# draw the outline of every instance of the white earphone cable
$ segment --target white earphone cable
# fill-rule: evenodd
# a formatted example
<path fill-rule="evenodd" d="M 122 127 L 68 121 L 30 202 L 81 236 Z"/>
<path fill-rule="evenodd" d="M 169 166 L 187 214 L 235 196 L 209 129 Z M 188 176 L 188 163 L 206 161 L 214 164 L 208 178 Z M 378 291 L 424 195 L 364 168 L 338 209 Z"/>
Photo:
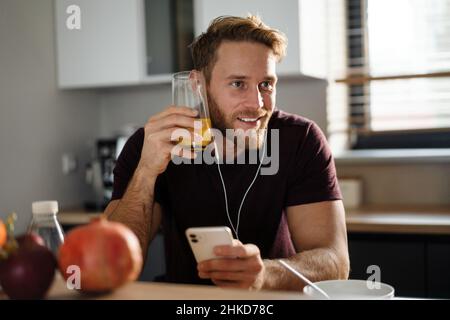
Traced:
<path fill-rule="evenodd" d="M 220 167 L 220 161 L 219 157 L 218 152 L 215 153 L 216 155 L 218 170 L 222 185 L 224 193 L 225 206 L 228 219 L 229 223 L 235 234 L 237 239 L 239 240 L 239 233 L 238 235 L 239 227 L 241 210 L 247 195 L 254 183 L 257 178 L 265 156 L 265 152 L 267 139 L 267 129 L 265 129 L 264 143 L 263 150 L 263 154 L 259 165 L 255 175 L 253 179 L 245 193 L 239 207 L 238 211 L 236 227 L 233 224 L 229 213 L 228 200 L 226 188 Z M 217 145 L 214 141 L 216 150 L 217 150 Z"/>

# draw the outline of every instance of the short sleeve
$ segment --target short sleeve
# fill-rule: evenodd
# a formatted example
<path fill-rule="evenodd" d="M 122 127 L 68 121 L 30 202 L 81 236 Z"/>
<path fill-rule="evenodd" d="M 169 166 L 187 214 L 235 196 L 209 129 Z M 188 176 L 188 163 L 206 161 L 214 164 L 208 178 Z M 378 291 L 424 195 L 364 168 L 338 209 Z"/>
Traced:
<path fill-rule="evenodd" d="M 325 201 L 338 200 L 342 199 L 337 179 L 335 166 L 331 151 L 324 134 L 314 122 L 310 122 L 306 130 L 305 138 L 299 142 L 289 168 L 289 176 L 287 184 L 286 206 L 290 206 L 318 202 Z"/>
<path fill-rule="evenodd" d="M 131 179 L 138 164 L 141 154 L 143 144 L 144 136 L 144 129 L 140 128 L 128 139 L 121 152 L 118 158 L 113 172 L 114 176 L 113 185 L 112 200 L 116 200 L 122 198 L 127 188 L 128 184 Z"/>

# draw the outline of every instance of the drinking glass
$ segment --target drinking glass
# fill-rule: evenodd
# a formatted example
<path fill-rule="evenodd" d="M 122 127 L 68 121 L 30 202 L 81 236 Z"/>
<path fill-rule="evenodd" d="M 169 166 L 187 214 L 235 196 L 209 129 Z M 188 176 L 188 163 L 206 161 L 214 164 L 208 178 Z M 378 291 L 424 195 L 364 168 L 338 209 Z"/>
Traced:
<path fill-rule="evenodd" d="M 177 106 L 185 106 L 197 110 L 197 116 L 198 122 L 196 121 L 194 132 L 201 136 L 201 139 L 191 139 L 181 138 L 179 143 L 184 147 L 191 148 L 191 150 L 198 151 L 204 150 L 204 148 L 212 142 L 211 131 L 210 132 L 211 124 L 208 107 L 208 101 L 206 91 L 205 80 L 202 73 L 197 71 L 182 71 L 174 74 L 172 78 L 172 103 Z"/>

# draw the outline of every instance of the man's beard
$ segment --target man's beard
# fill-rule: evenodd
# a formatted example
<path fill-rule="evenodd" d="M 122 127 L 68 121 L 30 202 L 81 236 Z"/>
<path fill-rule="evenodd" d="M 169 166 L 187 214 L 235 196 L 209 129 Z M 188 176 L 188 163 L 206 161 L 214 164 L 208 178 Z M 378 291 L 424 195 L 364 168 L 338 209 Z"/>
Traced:
<path fill-rule="evenodd" d="M 264 117 L 260 119 L 261 123 L 258 129 L 251 129 L 255 133 L 250 135 L 253 138 L 245 137 L 245 149 L 254 148 L 259 148 L 261 147 L 265 137 L 265 129 L 267 129 L 270 118 L 273 112 L 263 108 L 259 111 L 252 111 L 233 113 L 229 119 L 227 119 L 224 113 L 220 109 L 214 98 L 212 96 L 210 92 L 208 92 L 208 107 L 210 115 L 212 127 L 220 131 L 224 137 L 227 137 L 226 133 L 227 129 L 233 129 L 233 123 L 238 117 L 247 118 L 258 118 L 264 115 Z M 237 142 L 237 137 L 235 137 L 233 142 L 236 146 Z M 237 129 L 242 131 L 242 129 Z"/>

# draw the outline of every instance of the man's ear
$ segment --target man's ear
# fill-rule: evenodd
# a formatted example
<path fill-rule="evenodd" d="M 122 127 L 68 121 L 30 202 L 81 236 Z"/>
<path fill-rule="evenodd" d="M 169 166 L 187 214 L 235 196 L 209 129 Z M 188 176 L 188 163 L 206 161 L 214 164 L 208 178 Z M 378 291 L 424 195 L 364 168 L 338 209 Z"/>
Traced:
<path fill-rule="evenodd" d="M 206 92 L 206 81 L 203 72 L 198 70 L 194 69 L 190 71 L 189 78 L 191 81 L 192 88 L 193 92 L 198 92 L 205 96 Z"/>
<path fill-rule="evenodd" d="M 198 78 L 202 73 L 201 71 L 194 69 L 193 68 L 190 72 L 189 78 L 192 79 L 198 79 Z"/>
<path fill-rule="evenodd" d="M 190 73 L 189 78 L 191 81 L 193 88 L 192 88 L 194 92 L 197 90 L 198 90 L 198 86 L 200 85 L 204 87 L 205 85 L 205 80 L 202 72 L 198 70 L 193 69 Z"/>

